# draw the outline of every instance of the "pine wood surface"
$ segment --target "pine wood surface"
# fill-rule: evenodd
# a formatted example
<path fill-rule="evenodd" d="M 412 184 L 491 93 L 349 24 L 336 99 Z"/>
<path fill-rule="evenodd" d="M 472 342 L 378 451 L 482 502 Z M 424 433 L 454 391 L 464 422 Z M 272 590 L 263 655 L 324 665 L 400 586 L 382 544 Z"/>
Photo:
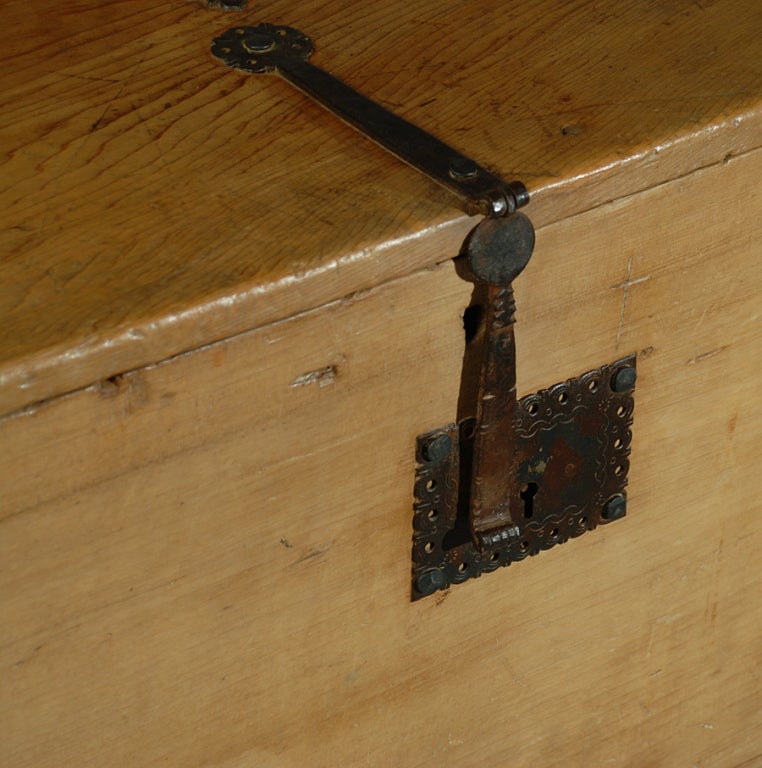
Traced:
<path fill-rule="evenodd" d="M 347 0 L 252 3 L 244 13 L 228 13 L 181 0 L 159 4 L 145 0 L 36 2 L 7 1 L 0 8 L 2 72 L 0 76 L 2 288 L 0 294 L 0 414 L 287 316 L 449 258 L 472 223 L 457 211 L 449 194 L 360 137 L 275 77 L 255 78 L 227 69 L 209 54 L 210 39 L 231 26 L 265 21 L 295 25 L 312 36 L 317 46 L 314 62 L 503 175 L 523 179 L 535 195 L 530 212 L 537 225 L 545 224 L 762 146 L 762 7 L 757 0 L 595 2 L 543 0 L 469 3 L 449 1 L 358 3 Z"/>
<path fill-rule="evenodd" d="M 530 559 L 416 603 L 409 601 L 414 436 L 454 417 L 463 340 L 460 316 L 471 292 L 447 262 L 303 314 L 17 413 L 0 421 L 4 499 L 0 524 L 0 675 L 0 764 L 12 768 L 72 765 L 294 768 L 304 766 L 587 768 L 591 766 L 738 768 L 762 765 L 759 465 L 762 401 L 758 393 L 762 149 L 539 229 L 536 255 L 516 284 L 520 395 L 637 350 L 639 358 L 627 518 Z"/>

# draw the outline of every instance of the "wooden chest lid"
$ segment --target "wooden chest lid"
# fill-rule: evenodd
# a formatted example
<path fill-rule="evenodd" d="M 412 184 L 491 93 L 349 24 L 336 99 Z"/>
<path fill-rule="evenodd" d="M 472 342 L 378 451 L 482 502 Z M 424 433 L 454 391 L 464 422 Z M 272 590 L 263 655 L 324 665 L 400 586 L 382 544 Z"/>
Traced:
<path fill-rule="evenodd" d="M 358 135 L 276 77 L 252 78 L 222 65 L 210 53 L 211 38 L 235 24 L 291 24 L 310 34 L 318 47 L 312 61 L 505 177 L 522 179 L 534 195 L 529 211 L 537 226 L 551 222 L 762 145 L 762 6 L 755 0 L 621 3 L 541 0 L 471 4 L 451 1 L 359 4 L 346 2 L 258 3 L 238 14 L 183 0 L 157 4 L 143 0 L 28 3 L 14 0 L 0 7 L 4 62 L 2 78 L 2 289 L 0 293 L 0 414 L 311 308 L 451 256 L 471 224 L 448 193 Z"/>

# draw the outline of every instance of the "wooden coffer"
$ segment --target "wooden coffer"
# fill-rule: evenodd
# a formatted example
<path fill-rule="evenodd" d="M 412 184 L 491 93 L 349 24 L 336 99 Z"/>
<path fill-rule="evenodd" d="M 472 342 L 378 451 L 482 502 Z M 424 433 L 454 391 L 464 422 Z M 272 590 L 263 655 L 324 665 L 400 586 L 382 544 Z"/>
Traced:
<path fill-rule="evenodd" d="M 0 761 L 3 766 L 146 766 L 290 768 L 294 766 L 744 768 L 762 765 L 762 693 L 760 297 L 762 247 L 762 8 L 757 0 L 437 2 L 252 2 L 242 9 L 189 0 L 3 3 L 0 343 Z M 316 42 L 312 62 L 507 179 L 524 181 L 537 237 L 532 262 L 515 282 L 518 397 L 635 353 L 638 365 L 625 518 L 476 579 L 411 601 L 411 550 L 417 437 L 456 418 L 470 289 L 453 262 L 474 223 L 452 194 L 366 139 L 277 76 L 251 76 L 222 64 L 210 51 L 212 39 L 232 27 L 262 22 L 295 26 Z"/>

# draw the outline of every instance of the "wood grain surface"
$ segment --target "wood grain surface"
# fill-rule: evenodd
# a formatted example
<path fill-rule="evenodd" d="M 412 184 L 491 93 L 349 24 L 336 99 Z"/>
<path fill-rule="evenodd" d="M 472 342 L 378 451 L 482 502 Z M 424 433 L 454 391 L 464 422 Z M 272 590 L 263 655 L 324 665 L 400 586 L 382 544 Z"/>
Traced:
<path fill-rule="evenodd" d="M 419 271 L 312 311 L 34 407 L 1 420 L 3 499 L 0 521 L 0 762 L 4 767 L 176 765 L 186 768 L 439 767 L 646 768 L 749 768 L 762 764 L 759 435 L 762 431 L 762 400 L 759 396 L 762 150 L 539 229 L 536 255 L 516 285 L 520 395 L 637 350 L 639 361 L 627 518 L 547 552 L 414 604 L 409 601 L 414 436 L 454 418 L 463 341 L 461 314 L 470 294 L 449 263 Z"/>
<path fill-rule="evenodd" d="M 368 95 L 506 176 L 522 178 L 536 195 L 529 211 L 537 224 L 546 224 L 762 146 L 762 7 L 757 0 L 634 2 L 528 0 L 472 4 L 447 0 L 357 2 L 252 2 L 243 13 L 228 13 L 181 0 L 157 4 L 148 0 L 29 2 L 9 0 L 1 5 L 0 172 L 0 414 L 309 309 L 451 257 L 469 226 L 447 193 L 363 139 L 275 77 L 253 78 L 225 68 L 209 54 L 210 40 L 230 26 L 265 21 L 295 25 L 312 36 L 318 48 L 313 60 Z"/>

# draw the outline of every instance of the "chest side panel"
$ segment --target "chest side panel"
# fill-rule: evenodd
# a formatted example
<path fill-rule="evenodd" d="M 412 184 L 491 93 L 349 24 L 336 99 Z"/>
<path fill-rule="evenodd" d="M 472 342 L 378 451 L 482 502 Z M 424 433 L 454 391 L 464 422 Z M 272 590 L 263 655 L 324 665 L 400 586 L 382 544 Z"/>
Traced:
<path fill-rule="evenodd" d="M 409 601 L 414 436 L 453 417 L 462 349 L 461 315 L 470 293 L 449 262 L 150 368 L 135 370 L 0 422 L 5 494 L 0 525 L 2 621 L 0 706 L 4 721 L 0 752 L 6 766 L 175 764 L 200 766 L 461 765 L 751 765 L 759 751 L 759 446 L 762 416 L 755 374 L 760 341 L 758 294 L 762 241 L 761 152 L 756 152 L 540 229 L 535 257 L 516 287 L 520 395 L 635 350 L 639 369 L 627 519 L 497 573 L 416 604 Z"/>

